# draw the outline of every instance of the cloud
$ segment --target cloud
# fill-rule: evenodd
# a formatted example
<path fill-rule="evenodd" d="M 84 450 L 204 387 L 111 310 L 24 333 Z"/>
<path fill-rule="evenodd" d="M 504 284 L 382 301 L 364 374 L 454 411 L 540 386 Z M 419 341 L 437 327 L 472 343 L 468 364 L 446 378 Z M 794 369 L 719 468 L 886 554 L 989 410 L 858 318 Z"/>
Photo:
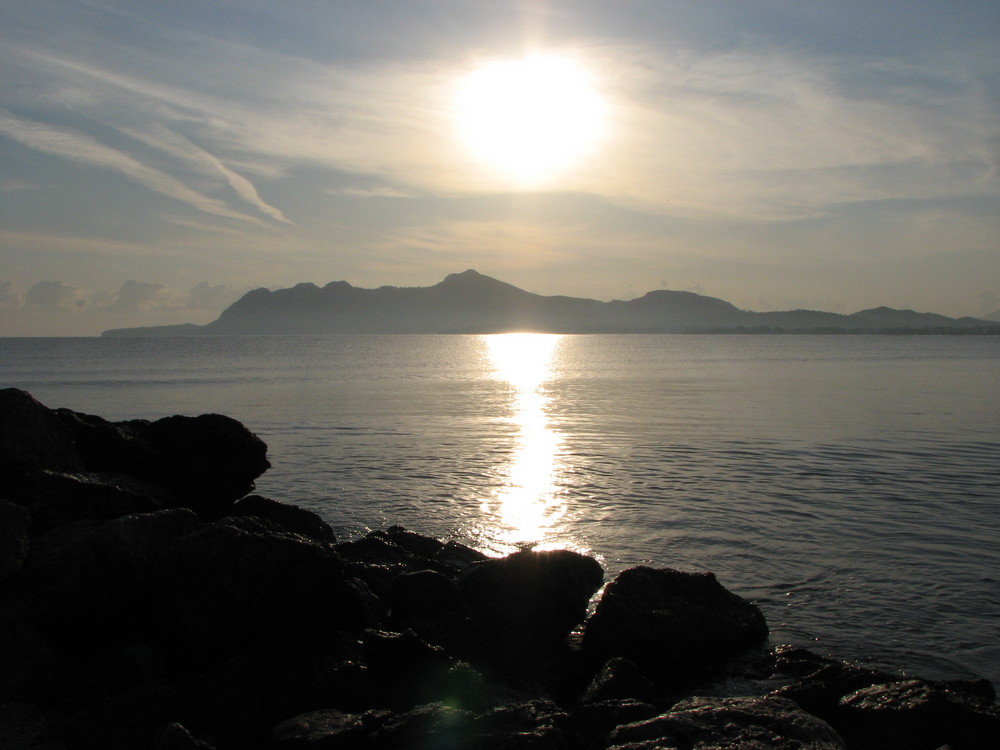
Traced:
<path fill-rule="evenodd" d="M 145 130 L 129 127 L 119 127 L 120 131 L 160 151 L 175 157 L 187 165 L 206 175 L 219 176 L 228 184 L 241 199 L 271 218 L 286 224 L 292 223 L 279 209 L 266 203 L 259 195 L 254 185 L 246 178 L 230 169 L 217 158 L 182 135 L 171 130 L 158 123 L 153 123 Z"/>
<path fill-rule="evenodd" d="M 24 119 L 0 109 L 0 132 L 29 148 L 80 163 L 119 173 L 128 179 L 164 196 L 186 203 L 200 211 L 222 217 L 260 223 L 255 219 L 229 209 L 223 202 L 206 196 L 192 189 L 171 175 L 144 164 L 127 154 L 102 144 L 89 135 Z"/>
<path fill-rule="evenodd" d="M 7 281 L 0 284 L 0 310 L 16 310 L 21 308 L 24 304 L 24 296 L 16 285 L 13 282 Z"/>
<path fill-rule="evenodd" d="M 25 301 L 28 307 L 46 310 L 69 309 L 78 309 L 83 302 L 79 297 L 80 289 L 60 281 L 40 281 L 29 288 L 25 297 Z"/>
<path fill-rule="evenodd" d="M 115 295 L 111 303 L 108 307 L 108 311 L 133 313 L 147 309 L 156 301 L 158 296 L 165 288 L 163 284 L 127 280 L 121 287 Z"/>

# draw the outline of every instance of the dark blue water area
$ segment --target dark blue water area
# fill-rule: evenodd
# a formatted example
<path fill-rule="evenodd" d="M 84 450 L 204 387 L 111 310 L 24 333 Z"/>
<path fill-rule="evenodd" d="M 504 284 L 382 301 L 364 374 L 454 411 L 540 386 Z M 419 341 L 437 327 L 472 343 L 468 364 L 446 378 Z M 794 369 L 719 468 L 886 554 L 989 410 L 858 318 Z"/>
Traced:
<path fill-rule="evenodd" d="M 43 402 L 121 420 L 219 411 L 239 419 L 268 443 L 273 468 L 257 482 L 260 493 L 320 512 L 345 539 L 394 523 L 501 555 L 524 545 L 574 548 L 597 556 L 611 576 L 637 563 L 714 572 L 727 588 L 762 605 L 775 642 L 790 642 L 843 658 L 930 677 L 984 676 L 1000 682 L 1000 336 L 527 336 L 198 337 L 161 339 L 0 339 L 0 386 L 25 388 Z"/>

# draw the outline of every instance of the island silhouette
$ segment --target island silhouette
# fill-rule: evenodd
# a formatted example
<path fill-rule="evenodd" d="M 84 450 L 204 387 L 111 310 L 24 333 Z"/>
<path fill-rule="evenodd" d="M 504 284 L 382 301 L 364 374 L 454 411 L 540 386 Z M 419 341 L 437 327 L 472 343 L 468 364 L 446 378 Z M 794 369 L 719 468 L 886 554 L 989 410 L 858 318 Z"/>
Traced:
<path fill-rule="evenodd" d="M 202 335 L 498 333 L 516 331 L 580 334 L 620 333 L 1000 333 L 1000 324 L 970 317 L 950 318 L 942 315 L 879 307 L 848 315 L 810 310 L 759 312 L 745 311 L 723 300 L 686 291 L 656 290 L 632 300 L 601 301 L 592 299 L 535 294 L 470 269 L 428 287 L 399 287 L 359 288 L 341 280 L 319 287 L 311 282 L 272 291 L 262 287 L 251 291 L 223 311 L 217 320 L 205 325 L 186 324 L 104 330 L 104 337 Z"/>

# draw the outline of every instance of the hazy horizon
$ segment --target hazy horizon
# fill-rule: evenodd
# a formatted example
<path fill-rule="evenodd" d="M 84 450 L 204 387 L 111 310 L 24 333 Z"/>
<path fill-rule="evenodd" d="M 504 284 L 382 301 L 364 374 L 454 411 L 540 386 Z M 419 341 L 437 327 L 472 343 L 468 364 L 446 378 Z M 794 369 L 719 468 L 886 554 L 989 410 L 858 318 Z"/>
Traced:
<path fill-rule="evenodd" d="M 107 328 L 209 322 L 247 290 L 344 280 L 361 287 L 426 287 L 468 267 L 536 294 L 626 300 L 660 288 L 698 292 L 752 311 L 803 309 L 850 313 L 879 306 L 978 318 L 1000 309 L 1000 48 L 996 43 L 1000 6 L 986 0 L 816 4 L 790 2 L 443 2 L 150 4 L 136 0 L 39 0 L 0 8 L 0 150 L 0 336 L 96 335 Z"/>

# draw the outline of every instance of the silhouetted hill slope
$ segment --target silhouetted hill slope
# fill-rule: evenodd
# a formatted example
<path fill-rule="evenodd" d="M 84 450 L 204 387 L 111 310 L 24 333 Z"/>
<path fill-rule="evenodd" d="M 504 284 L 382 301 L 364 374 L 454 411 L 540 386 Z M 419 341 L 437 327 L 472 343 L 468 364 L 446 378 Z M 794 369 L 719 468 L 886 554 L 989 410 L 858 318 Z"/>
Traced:
<path fill-rule="evenodd" d="M 471 270 L 450 275 L 434 286 L 406 288 L 386 286 L 375 289 L 356 288 L 345 281 L 332 282 L 321 288 L 309 282 L 273 291 L 263 288 L 251 291 L 224 311 L 216 321 L 203 326 L 188 325 L 106 330 L 104 336 L 133 336 L 206 334 L 453 333 L 478 333 L 520 330 L 571 333 L 666 333 L 732 331 L 833 331 L 876 332 L 881 331 L 1000 330 L 1000 325 L 969 318 L 953 319 L 934 314 L 878 308 L 849 315 L 805 310 L 759 313 L 744 311 L 722 300 L 689 292 L 656 290 L 634 300 L 605 302 L 582 298 L 537 295 Z"/>

